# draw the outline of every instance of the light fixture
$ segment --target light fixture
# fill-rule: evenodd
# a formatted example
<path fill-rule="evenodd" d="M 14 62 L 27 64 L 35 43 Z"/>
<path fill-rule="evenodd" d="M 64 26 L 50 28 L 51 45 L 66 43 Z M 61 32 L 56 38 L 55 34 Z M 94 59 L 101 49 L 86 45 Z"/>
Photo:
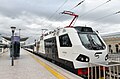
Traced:
<path fill-rule="evenodd" d="M 13 33 L 15 31 L 16 27 L 12 27 L 14 26 L 11 27 Z"/>

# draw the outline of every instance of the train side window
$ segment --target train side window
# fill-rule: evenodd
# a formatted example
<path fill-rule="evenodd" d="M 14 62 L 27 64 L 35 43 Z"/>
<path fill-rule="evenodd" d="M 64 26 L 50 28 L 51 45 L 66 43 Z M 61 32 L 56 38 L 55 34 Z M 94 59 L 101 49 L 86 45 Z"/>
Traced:
<path fill-rule="evenodd" d="M 71 41 L 70 40 L 68 34 L 63 35 L 59 36 L 60 46 L 61 47 L 72 47 Z"/>

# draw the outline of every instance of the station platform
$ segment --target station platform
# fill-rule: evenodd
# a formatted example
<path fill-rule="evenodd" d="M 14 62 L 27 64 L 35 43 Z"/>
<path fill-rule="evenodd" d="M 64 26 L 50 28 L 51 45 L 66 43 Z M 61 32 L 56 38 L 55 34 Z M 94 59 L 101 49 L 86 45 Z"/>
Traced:
<path fill-rule="evenodd" d="M 20 57 L 14 60 L 14 66 L 11 66 L 11 59 L 9 55 L 9 50 L 6 52 L 0 55 L 0 79 L 82 79 L 82 78 L 62 68 L 48 61 L 33 54 L 23 49 L 21 49 L 20 56 Z"/>

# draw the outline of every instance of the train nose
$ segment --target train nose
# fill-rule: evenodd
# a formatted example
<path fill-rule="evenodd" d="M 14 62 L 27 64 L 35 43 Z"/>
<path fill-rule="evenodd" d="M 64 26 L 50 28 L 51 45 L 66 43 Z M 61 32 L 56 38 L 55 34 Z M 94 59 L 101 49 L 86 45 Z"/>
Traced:
<path fill-rule="evenodd" d="M 94 54 L 95 58 L 99 59 L 100 57 L 101 54 L 102 56 L 102 52 L 97 52 Z"/>

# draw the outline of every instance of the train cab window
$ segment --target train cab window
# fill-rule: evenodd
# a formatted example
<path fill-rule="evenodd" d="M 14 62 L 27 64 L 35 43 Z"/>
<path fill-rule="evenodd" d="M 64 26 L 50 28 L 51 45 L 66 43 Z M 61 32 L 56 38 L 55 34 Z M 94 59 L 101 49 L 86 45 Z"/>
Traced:
<path fill-rule="evenodd" d="M 61 47 L 72 47 L 71 41 L 70 40 L 68 34 L 63 35 L 59 36 L 60 46 Z"/>
<path fill-rule="evenodd" d="M 88 49 L 93 50 L 101 50 L 105 49 L 105 45 L 104 44 L 98 36 L 97 34 L 91 33 L 78 33 L 81 41 L 84 46 Z"/>

